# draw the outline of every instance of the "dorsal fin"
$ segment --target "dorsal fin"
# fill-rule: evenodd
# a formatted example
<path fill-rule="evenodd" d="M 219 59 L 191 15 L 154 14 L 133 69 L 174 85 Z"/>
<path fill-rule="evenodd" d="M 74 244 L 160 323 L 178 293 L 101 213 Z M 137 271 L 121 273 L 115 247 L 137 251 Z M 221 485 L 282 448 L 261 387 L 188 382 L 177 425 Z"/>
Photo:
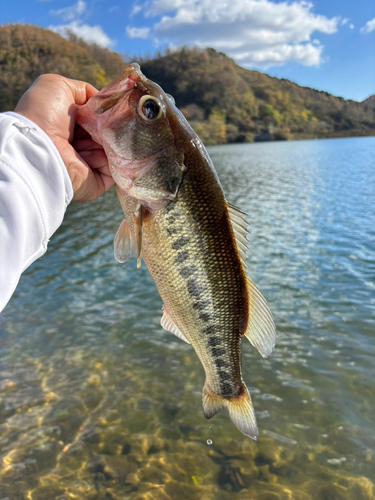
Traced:
<path fill-rule="evenodd" d="M 250 234 L 247 228 L 248 224 L 246 220 L 247 215 L 236 207 L 228 203 L 227 202 L 228 211 L 232 225 L 237 245 L 241 258 L 243 265 L 247 267 L 245 260 L 248 258 L 246 253 L 249 247 L 249 242 L 247 239 L 247 235 Z"/>
<path fill-rule="evenodd" d="M 249 316 L 247 329 L 244 334 L 252 344 L 264 358 L 268 357 L 272 351 L 276 341 L 276 329 L 271 311 L 265 299 L 259 290 L 249 277 L 248 279 L 247 277 L 249 301 Z"/>
<path fill-rule="evenodd" d="M 164 305 L 163 306 L 163 315 L 161 321 L 161 326 L 167 331 L 168 331 L 184 341 L 189 344 L 191 343 L 187 340 L 187 339 L 181 332 L 174 323 L 167 312 Z"/>
<path fill-rule="evenodd" d="M 249 317 L 247 329 L 244 334 L 264 358 L 270 355 L 275 344 L 276 334 L 276 329 L 270 309 L 265 299 L 254 283 L 247 277 L 249 300 Z M 247 257 L 246 253 L 249 243 L 246 236 L 251 233 L 247 230 L 248 223 L 246 222 L 247 214 L 243 212 L 234 206 L 228 203 L 228 210 L 236 240 L 237 245 L 243 264 L 246 266 L 245 260 Z"/>

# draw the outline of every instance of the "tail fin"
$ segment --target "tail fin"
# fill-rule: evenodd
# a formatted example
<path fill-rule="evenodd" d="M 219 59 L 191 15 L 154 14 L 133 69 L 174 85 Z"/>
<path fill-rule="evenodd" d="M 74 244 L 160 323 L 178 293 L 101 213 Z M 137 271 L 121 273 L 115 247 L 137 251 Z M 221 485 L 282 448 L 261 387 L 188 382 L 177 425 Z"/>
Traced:
<path fill-rule="evenodd" d="M 206 419 L 210 419 L 221 410 L 226 407 L 228 408 L 230 417 L 232 421 L 241 432 L 246 435 L 255 440 L 258 438 L 258 431 L 255 413 L 252 403 L 250 394 L 244 383 L 242 386 L 242 391 L 240 395 L 232 398 L 225 398 L 215 394 L 208 388 L 206 383 L 203 389 L 202 400 L 203 413 Z"/>

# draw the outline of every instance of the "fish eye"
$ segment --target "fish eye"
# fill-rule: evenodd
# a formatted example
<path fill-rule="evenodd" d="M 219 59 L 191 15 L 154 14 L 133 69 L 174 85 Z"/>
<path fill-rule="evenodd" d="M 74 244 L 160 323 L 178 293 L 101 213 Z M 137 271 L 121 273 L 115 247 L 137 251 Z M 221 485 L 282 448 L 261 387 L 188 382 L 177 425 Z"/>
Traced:
<path fill-rule="evenodd" d="M 142 116 L 144 118 L 148 121 L 154 121 L 160 118 L 162 114 L 162 109 L 159 100 L 152 96 L 146 95 L 141 97 L 138 104 L 138 111 Z"/>

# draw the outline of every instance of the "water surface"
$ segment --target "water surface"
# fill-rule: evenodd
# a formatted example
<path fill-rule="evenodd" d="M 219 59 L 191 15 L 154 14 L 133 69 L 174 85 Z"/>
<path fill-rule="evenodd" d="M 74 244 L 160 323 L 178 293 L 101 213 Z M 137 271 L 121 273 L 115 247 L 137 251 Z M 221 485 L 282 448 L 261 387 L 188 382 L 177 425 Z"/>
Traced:
<path fill-rule="evenodd" d="M 216 500 L 243 499 L 260 500 L 375 499 L 375 138 L 345 139 L 211 147 L 210 151 L 228 200 L 249 214 L 251 237 L 248 272 L 269 302 L 278 330 L 277 346 L 267 361 L 245 340 L 243 359 L 244 378 L 252 394 L 260 433 L 258 443 L 242 435 L 231 422 L 226 410 L 207 422 L 201 412 L 201 392 L 205 374 L 192 348 L 160 327 L 161 301 L 145 266 L 136 271 L 134 261 L 124 266 L 114 261 L 112 240 L 123 216 L 114 191 L 91 203 L 70 205 L 63 224 L 49 244 L 49 251 L 24 274 L 14 296 L 0 317 L 0 499 L 43 499 Z"/>

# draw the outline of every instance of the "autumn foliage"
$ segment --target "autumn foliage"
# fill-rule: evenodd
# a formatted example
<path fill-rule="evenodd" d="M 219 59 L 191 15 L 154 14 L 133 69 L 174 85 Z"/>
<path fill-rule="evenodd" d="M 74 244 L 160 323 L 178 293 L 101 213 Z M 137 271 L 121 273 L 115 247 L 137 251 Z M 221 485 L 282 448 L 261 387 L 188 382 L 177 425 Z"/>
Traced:
<path fill-rule="evenodd" d="M 374 95 L 361 104 L 306 87 L 301 87 L 288 80 L 274 78 L 257 71 L 243 69 L 227 56 L 212 49 L 193 49 L 183 48 L 172 52 L 168 50 L 153 58 L 139 59 L 144 74 L 161 85 L 165 91 L 173 95 L 177 105 L 206 144 L 233 142 L 248 142 L 264 137 L 275 139 L 348 136 L 353 135 L 375 135 L 375 116 Z M 84 41 L 71 34 L 66 39 L 49 30 L 26 24 L 0 26 L 0 111 L 13 110 L 20 97 L 38 76 L 44 73 L 58 73 L 70 78 L 88 81 L 99 89 L 120 74 L 126 65 L 122 56 L 112 51 Z"/>
<path fill-rule="evenodd" d="M 0 111 L 13 110 L 20 97 L 39 75 L 46 73 L 57 73 L 70 78 L 88 81 L 98 88 L 102 87 L 121 72 L 125 66 L 125 62 L 119 54 L 99 47 L 94 44 L 90 45 L 71 35 L 71 41 L 66 40 L 56 33 L 36 26 L 25 24 L 0 26 Z"/>
<path fill-rule="evenodd" d="M 367 103 L 368 99 L 362 103 L 351 101 L 309 88 L 300 86 L 288 80 L 275 78 L 259 72 L 242 68 L 227 56 L 212 49 L 196 50 L 183 49 L 151 60 L 141 61 L 144 73 L 150 78 L 158 82 L 165 90 L 173 95 L 177 103 L 203 140 L 208 143 L 252 141 L 266 128 L 274 139 L 347 136 L 347 135 L 375 135 L 375 116 L 374 107 Z"/>

